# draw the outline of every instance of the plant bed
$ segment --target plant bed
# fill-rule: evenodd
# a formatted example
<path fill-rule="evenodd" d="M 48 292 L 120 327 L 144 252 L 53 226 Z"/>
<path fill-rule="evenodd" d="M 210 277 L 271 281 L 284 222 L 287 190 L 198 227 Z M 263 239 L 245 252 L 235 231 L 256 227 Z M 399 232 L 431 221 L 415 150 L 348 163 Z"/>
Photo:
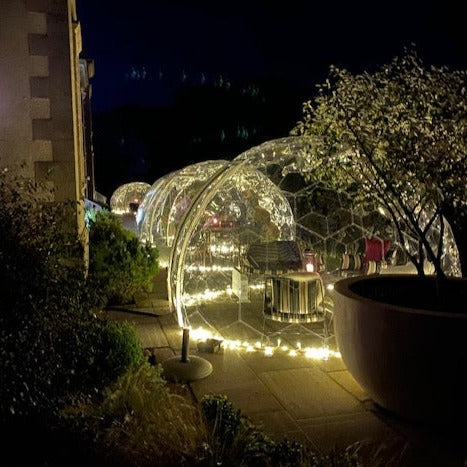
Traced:
<path fill-rule="evenodd" d="M 383 407 L 407 419 L 444 424 L 462 420 L 467 414 L 467 385 L 464 380 L 467 369 L 467 347 L 464 342 L 467 335 L 467 279 L 443 279 L 438 290 L 436 278 L 410 275 L 388 275 L 369 277 L 357 277 L 341 280 L 335 284 L 335 298 L 334 323 L 337 342 L 346 367 L 374 401 Z"/>

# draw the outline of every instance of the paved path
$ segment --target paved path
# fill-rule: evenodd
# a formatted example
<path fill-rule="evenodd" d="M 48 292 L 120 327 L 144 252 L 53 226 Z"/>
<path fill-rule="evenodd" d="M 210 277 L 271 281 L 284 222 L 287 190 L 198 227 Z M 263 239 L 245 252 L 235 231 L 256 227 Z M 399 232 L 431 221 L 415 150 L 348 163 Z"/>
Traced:
<path fill-rule="evenodd" d="M 189 389 L 196 400 L 209 393 L 224 394 L 255 423 L 262 426 L 267 433 L 276 438 L 286 437 L 307 444 L 316 450 L 326 452 L 333 448 L 342 448 L 356 442 L 360 442 L 360 452 L 365 466 L 417 466 L 461 467 L 467 458 L 467 444 L 465 436 L 449 434 L 406 423 L 382 411 L 372 402 L 346 369 L 341 359 L 332 357 L 327 361 L 310 360 L 303 356 L 291 357 L 282 352 L 276 352 L 271 358 L 259 353 L 225 349 L 218 353 L 198 353 L 195 345 L 191 342 L 190 353 L 202 356 L 211 362 L 214 370 L 209 377 L 189 384 Z M 181 345 L 181 334 L 174 317 L 168 310 L 168 302 L 158 301 L 156 307 L 141 307 L 130 310 L 107 310 L 106 314 L 110 320 L 127 320 L 135 323 L 145 349 L 153 353 L 158 363 L 176 355 L 180 355 Z"/>

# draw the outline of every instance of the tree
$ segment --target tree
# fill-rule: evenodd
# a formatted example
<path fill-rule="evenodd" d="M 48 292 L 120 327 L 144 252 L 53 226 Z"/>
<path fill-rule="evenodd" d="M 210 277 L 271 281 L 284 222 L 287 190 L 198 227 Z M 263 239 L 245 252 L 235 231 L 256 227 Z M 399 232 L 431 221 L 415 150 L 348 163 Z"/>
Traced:
<path fill-rule="evenodd" d="M 310 177 L 326 180 L 334 187 L 351 192 L 356 202 L 378 201 L 396 225 L 400 244 L 405 247 L 404 232 L 408 232 L 418 243 L 418 252 L 407 251 L 419 274 L 424 275 L 423 266 L 425 258 L 433 263 L 438 277 L 443 277 L 442 260 L 446 219 L 450 221 L 460 251 L 463 276 L 467 274 L 466 222 L 467 216 L 467 73 L 463 71 L 451 71 L 444 67 L 425 67 L 415 52 L 411 50 L 374 72 L 354 75 L 345 70 L 331 67 L 330 79 L 318 87 L 318 94 L 314 101 L 305 102 L 303 119 L 292 132 L 313 137 L 309 147 Z M 434 227 L 438 233 L 433 237 Z"/>

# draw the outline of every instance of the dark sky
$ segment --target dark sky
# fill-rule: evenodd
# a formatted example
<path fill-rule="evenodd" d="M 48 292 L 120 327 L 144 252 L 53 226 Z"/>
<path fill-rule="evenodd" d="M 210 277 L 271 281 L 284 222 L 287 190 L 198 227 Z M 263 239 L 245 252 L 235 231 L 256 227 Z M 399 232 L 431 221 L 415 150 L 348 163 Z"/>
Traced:
<path fill-rule="evenodd" d="M 272 1 L 249 1 L 107 0 L 76 0 L 82 28 L 84 53 L 96 61 L 93 102 L 94 112 L 109 110 L 132 101 L 144 106 L 169 106 L 175 94 L 183 87 L 207 83 L 256 79 L 277 79 L 313 90 L 316 83 L 325 79 L 330 64 L 340 65 L 356 72 L 371 68 L 388 61 L 395 55 L 402 53 L 404 46 L 415 42 L 419 54 L 426 63 L 445 64 L 455 68 L 467 68 L 467 30 L 461 8 L 463 2 L 456 0 L 405 0 L 360 2 L 278 0 L 274 6 Z M 128 94 L 129 82 L 134 86 L 144 86 L 144 92 Z"/>
<path fill-rule="evenodd" d="M 95 61 L 96 74 L 93 80 L 93 135 L 97 188 L 108 197 L 118 185 L 136 180 L 152 182 L 169 172 L 201 160 L 222 158 L 229 159 L 260 143 L 287 135 L 301 117 L 302 102 L 313 97 L 316 83 L 324 82 L 331 64 L 345 67 L 354 72 L 370 71 L 404 52 L 404 48 L 414 42 L 421 58 L 428 64 L 447 65 L 453 68 L 467 68 L 467 30 L 460 0 L 403 0 L 361 2 L 336 0 L 304 1 L 288 0 L 250 1 L 126 0 L 76 0 L 82 29 L 84 54 Z"/>

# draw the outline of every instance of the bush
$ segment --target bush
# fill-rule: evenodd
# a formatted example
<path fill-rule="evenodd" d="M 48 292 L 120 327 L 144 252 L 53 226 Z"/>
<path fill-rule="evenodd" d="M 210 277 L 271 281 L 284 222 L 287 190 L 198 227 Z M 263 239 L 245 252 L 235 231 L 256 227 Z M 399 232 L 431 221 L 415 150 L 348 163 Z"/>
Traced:
<path fill-rule="evenodd" d="M 209 444 L 210 448 L 203 464 L 210 465 L 239 466 L 253 466 L 342 467 L 356 467 L 360 464 L 353 446 L 343 450 L 334 450 L 324 455 L 314 453 L 304 446 L 297 442 L 286 440 L 276 441 L 272 439 L 256 426 L 229 402 L 226 396 L 220 395 L 206 395 L 201 402 L 201 407 L 209 438 Z"/>
<path fill-rule="evenodd" d="M 93 287 L 101 290 L 108 303 L 124 303 L 132 300 L 133 294 L 139 290 L 150 287 L 152 279 L 158 271 L 157 251 L 149 245 L 143 245 L 133 233 L 124 229 L 119 219 L 109 211 L 99 211 L 95 219 L 90 221 L 90 257 L 89 280 Z"/>
<path fill-rule="evenodd" d="M 70 219 L 74 219 L 73 204 L 51 203 L 51 193 L 28 179 L 10 176 L 6 170 L 0 173 L 0 230 L 2 234 L 0 240 L 0 282 L 2 286 L 0 297 L 0 423 L 11 423 L 13 418 L 39 418 L 48 423 L 61 408 L 77 395 L 95 395 L 128 368 L 137 365 L 142 359 L 140 346 L 135 332 L 126 325 L 116 325 L 100 319 L 91 311 L 96 303 L 96 297 L 88 290 L 83 263 L 83 250 Z"/>
<path fill-rule="evenodd" d="M 276 451 L 276 443 L 251 423 L 247 417 L 243 416 L 239 410 L 235 409 L 225 396 L 219 395 L 210 395 L 204 397 L 201 402 L 201 407 L 209 435 L 210 457 L 209 465 L 280 465 L 284 458 L 291 458 L 293 465 L 297 465 L 298 459 L 295 455 L 291 456 L 284 449 Z M 281 459 L 274 459 L 273 456 L 279 453 L 283 454 Z M 296 454 L 301 456 L 301 449 Z"/>
<path fill-rule="evenodd" d="M 202 398 L 200 409 L 190 401 L 172 393 L 161 376 L 160 366 L 153 367 L 146 363 L 139 368 L 129 371 L 105 391 L 102 401 L 93 403 L 75 404 L 62 413 L 68 430 L 75 433 L 72 439 L 80 439 L 79 444 L 86 453 L 78 452 L 74 454 L 80 459 L 91 458 L 93 465 L 121 466 L 194 465 L 209 467 L 221 465 L 226 466 L 357 467 L 359 463 L 354 446 L 341 450 L 334 450 L 325 455 L 317 455 L 299 443 L 286 440 L 274 441 L 257 427 L 222 395 L 210 395 Z M 68 464 L 70 460 L 66 456 L 61 459 L 63 464 Z"/>
<path fill-rule="evenodd" d="M 146 363 L 136 369 L 130 370 L 106 390 L 101 403 L 75 405 L 63 413 L 70 426 L 75 426 L 75 430 L 87 434 L 86 439 L 93 439 L 96 456 L 101 464 L 129 466 L 164 465 L 196 465 L 204 454 L 206 438 L 200 413 L 196 406 L 182 397 L 171 393 L 161 375 L 161 366 L 153 367 Z"/>

